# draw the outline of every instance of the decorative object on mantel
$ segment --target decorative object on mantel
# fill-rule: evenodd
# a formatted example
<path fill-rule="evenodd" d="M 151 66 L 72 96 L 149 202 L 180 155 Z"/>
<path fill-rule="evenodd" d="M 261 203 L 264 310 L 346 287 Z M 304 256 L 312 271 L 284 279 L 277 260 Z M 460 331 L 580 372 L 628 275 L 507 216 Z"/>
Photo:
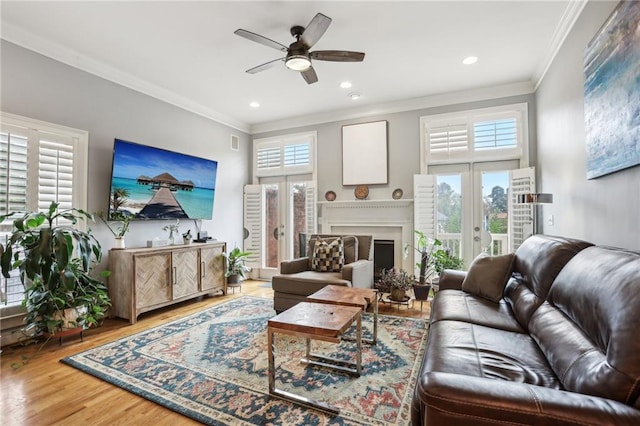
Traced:
<path fill-rule="evenodd" d="M 363 200 L 367 198 L 369 194 L 369 189 L 367 185 L 357 185 L 354 191 L 355 198 L 359 200 Z"/>
<path fill-rule="evenodd" d="M 396 188 L 392 193 L 392 198 L 395 200 L 401 199 L 403 195 L 403 190 L 400 188 Z"/>
<path fill-rule="evenodd" d="M 640 86 L 638 82 L 638 69 L 640 69 L 640 32 L 636 29 L 640 28 L 640 2 L 633 1 L 619 3 L 603 26 L 586 47 L 584 58 L 584 99 L 587 157 L 587 179 L 593 179 L 631 167 L 640 165 L 640 151 L 636 148 L 640 137 L 640 123 L 637 109 L 640 102 Z"/>
<path fill-rule="evenodd" d="M 336 193 L 333 191 L 327 191 L 325 194 L 325 199 L 328 201 L 334 201 L 336 198 Z"/>
<path fill-rule="evenodd" d="M 388 184 L 387 121 L 374 122 L 342 126 L 342 161 L 343 185 L 374 184 Z"/>

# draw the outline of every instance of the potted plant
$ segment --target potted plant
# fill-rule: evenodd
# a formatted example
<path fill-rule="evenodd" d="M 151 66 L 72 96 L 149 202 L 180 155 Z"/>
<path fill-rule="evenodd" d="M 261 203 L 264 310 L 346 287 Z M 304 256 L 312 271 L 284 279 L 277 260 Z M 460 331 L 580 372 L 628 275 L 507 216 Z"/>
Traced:
<path fill-rule="evenodd" d="M 174 239 L 174 235 L 179 232 L 179 219 L 177 219 L 175 224 L 172 224 L 166 225 L 161 229 L 169 232 L 169 238 L 168 236 L 169 244 L 175 244 Z"/>
<path fill-rule="evenodd" d="M 246 278 L 245 273 L 249 272 L 252 269 L 245 264 L 247 257 L 253 253 L 243 251 L 236 247 L 229 252 L 224 252 L 221 254 L 225 257 L 227 264 L 225 275 L 227 278 L 227 284 L 238 284 Z"/>
<path fill-rule="evenodd" d="M 124 237 L 128 231 L 130 222 L 132 220 L 132 216 L 124 214 L 120 212 L 114 213 L 107 219 L 102 211 L 95 214 L 98 216 L 111 232 L 114 236 L 115 242 L 114 248 L 122 249 L 126 248 Z M 116 222 L 120 225 L 115 228 L 110 222 Z"/>
<path fill-rule="evenodd" d="M 376 288 L 383 293 L 390 293 L 390 300 L 401 302 L 405 300 L 407 290 L 413 288 L 415 281 L 414 277 L 410 275 L 405 271 L 392 268 L 391 269 L 382 271 L 380 279 L 376 283 Z"/>
<path fill-rule="evenodd" d="M 25 331 L 36 336 L 47 333 L 53 335 L 70 328 L 83 329 L 100 324 L 111 304 L 106 286 L 99 280 L 92 276 L 93 268 L 101 261 L 102 253 L 100 244 L 90 232 L 81 230 L 75 227 L 79 220 L 93 220 L 93 215 L 80 209 L 58 210 L 58 204 L 53 202 L 47 211 L 26 213 L 13 220 L 14 230 L 6 246 L 2 246 L 0 261 L 3 276 L 8 277 L 11 269 L 19 269 L 21 280 L 26 289 L 23 305 L 26 309 L 26 326 Z M 0 216 L 0 220 L 7 219 L 10 215 Z M 106 270 L 100 275 L 107 276 Z"/>

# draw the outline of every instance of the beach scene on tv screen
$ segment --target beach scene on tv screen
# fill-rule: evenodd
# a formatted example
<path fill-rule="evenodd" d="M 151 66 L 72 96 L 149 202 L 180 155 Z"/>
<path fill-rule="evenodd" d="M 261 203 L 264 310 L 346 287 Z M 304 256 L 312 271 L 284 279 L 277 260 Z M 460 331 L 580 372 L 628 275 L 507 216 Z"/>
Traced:
<path fill-rule="evenodd" d="M 127 216 L 139 219 L 212 219 L 217 169 L 217 162 L 201 158 L 124 141 L 116 140 L 114 146 L 114 153 L 109 205 L 109 218 L 116 219 Z"/>

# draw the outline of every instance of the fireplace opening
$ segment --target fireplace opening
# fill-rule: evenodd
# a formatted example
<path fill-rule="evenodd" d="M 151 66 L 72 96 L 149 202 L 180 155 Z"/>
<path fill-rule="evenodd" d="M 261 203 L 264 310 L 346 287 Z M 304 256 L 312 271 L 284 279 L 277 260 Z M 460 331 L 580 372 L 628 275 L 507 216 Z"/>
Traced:
<path fill-rule="evenodd" d="M 394 240 L 374 239 L 374 281 L 378 281 L 380 278 L 383 270 L 388 270 L 394 267 Z"/>

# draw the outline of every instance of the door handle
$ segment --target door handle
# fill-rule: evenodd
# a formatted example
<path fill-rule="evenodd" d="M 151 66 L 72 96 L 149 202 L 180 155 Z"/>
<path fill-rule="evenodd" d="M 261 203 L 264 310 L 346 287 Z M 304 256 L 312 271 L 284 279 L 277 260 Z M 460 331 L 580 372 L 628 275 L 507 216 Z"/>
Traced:
<path fill-rule="evenodd" d="M 279 235 L 278 228 L 277 226 L 276 228 L 274 228 L 273 232 L 273 236 L 275 240 L 278 240 L 279 239 Z"/>
<path fill-rule="evenodd" d="M 204 278 L 206 277 L 206 274 L 205 263 L 203 260 L 201 263 L 202 274 L 201 272 L 201 277 Z"/>

